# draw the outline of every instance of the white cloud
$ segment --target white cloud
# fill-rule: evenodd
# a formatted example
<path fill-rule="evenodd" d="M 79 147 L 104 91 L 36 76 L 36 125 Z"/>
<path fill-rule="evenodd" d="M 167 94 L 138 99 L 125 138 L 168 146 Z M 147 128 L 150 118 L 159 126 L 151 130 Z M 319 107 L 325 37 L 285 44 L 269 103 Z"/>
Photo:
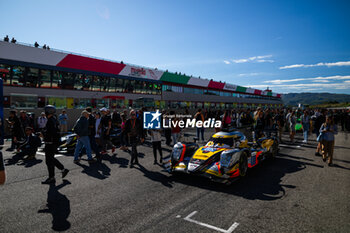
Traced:
<path fill-rule="evenodd" d="M 329 83 L 331 81 L 327 80 L 313 80 L 312 82 L 326 83 Z"/>
<path fill-rule="evenodd" d="M 240 77 L 244 77 L 257 76 L 262 74 L 263 73 L 259 73 L 255 72 L 257 73 L 244 73 L 237 75 Z"/>
<path fill-rule="evenodd" d="M 269 80 L 263 82 L 265 83 L 280 84 L 290 82 L 294 82 L 307 80 L 304 78 L 299 78 L 301 79 L 296 79 L 282 80 L 278 79 L 274 80 Z"/>
<path fill-rule="evenodd" d="M 329 63 L 319 62 L 321 63 L 307 65 L 303 64 L 298 64 L 283 66 L 278 69 L 283 69 L 300 68 L 318 67 L 323 66 L 331 67 L 340 66 L 350 66 L 350 61 L 342 61 L 338 62 Z"/>
<path fill-rule="evenodd" d="M 244 63 L 249 62 L 249 59 L 239 59 L 235 60 L 231 60 L 235 63 Z"/>
<path fill-rule="evenodd" d="M 274 61 L 275 60 L 267 59 L 259 59 L 261 60 L 256 60 L 257 62 L 262 63 L 266 62 L 273 63 Z"/>
<path fill-rule="evenodd" d="M 281 79 L 271 80 L 267 80 L 262 83 L 266 83 L 279 84 L 291 82 L 306 81 L 316 81 L 325 83 L 326 81 L 324 80 L 350 80 L 350 75 L 343 76 L 337 75 L 335 76 L 320 77 L 310 78 L 305 78 L 291 79 L 279 80 Z"/>
<path fill-rule="evenodd" d="M 230 62 L 226 60 L 222 61 L 226 64 L 230 64 Z"/>
<path fill-rule="evenodd" d="M 274 60 L 270 59 L 264 59 L 266 58 L 270 58 L 273 56 L 271 55 L 265 55 L 261 56 L 255 56 L 247 58 L 238 59 L 234 59 L 231 61 L 235 63 L 239 63 L 256 62 L 261 62 L 259 63 L 266 62 L 274 62 Z"/>
<path fill-rule="evenodd" d="M 108 8 L 105 6 L 101 6 L 97 8 L 97 14 L 102 18 L 106 20 L 108 20 L 110 17 L 110 13 L 109 8 Z"/>

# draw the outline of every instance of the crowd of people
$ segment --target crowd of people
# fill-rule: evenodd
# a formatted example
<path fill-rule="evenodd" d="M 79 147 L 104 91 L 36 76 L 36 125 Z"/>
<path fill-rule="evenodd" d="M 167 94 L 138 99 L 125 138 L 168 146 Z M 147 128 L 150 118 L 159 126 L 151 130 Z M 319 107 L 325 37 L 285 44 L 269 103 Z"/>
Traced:
<path fill-rule="evenodd" d="M 338 131 L 338 126 L 343 130 L 350 130 L 350 114 L 345 110 L 337 110 L 315 109 L 306 110 L 296 109 L 266 109 L 258 108 L 254 110 L 249 109 L 223 110 L 206 110 L 198 109 L 193 118 L 200 122 L 211 118 L 222 121 L 222 127 L 214 129 L 196 128 L 197 135 L 196 140 L 205 142 L 204 130 L 213 130 L 213 133 L 227 128 L 250 129 L 253 141 L 264 136 L 270 136 L 274 131 L 280 143 L 282 143 L 282 133 L 289 131 L 290 144 L 295 144 L 295 133 L 300 128 L 303 132 L 303 143 L 308 144 L 311 131 L 315 134 L 318 143 L 315 155 L 321 156 L 324 161 L 328 160 L 328 165 L 332 165 L 335 135 Z M 131 169 L 135 164 L 139 164 L 137 146 L 143 142 L 148 135 L 152 144 L 154 157 L 154 164 L 162 163 L 162 135 L 164 135 L 166 145 L 173 146 L 179 141 L 183 131 L 178 124 L 169 128 L 147 130 L 143 129 L 143 112 L 147 109 L 134 110 L 114 111 L 104 108 L 95 111 L 91 108 L 87 108 L 81 112 L 81 116 L 77 119 L 71 131 L 76 134 L 77 141 L 74 152 L 74 163 L 79 163 L 84 150 L 87 155 L 89 163 L 100 162 L 109 149 L 114 153 L 117 145 L 120 150 L 129 151 L 131 155 L 130 165 Z M 54 172 L 55 167 L 62 171 L 62 177 L 66 176 L 68 171 L 54 156 L 60 143 L 61 136 L 69 133 L 68 124 L 69 117 L 64 109 L 57 117 L 55 106 L 46 106 L 43 112 L 36 118 L 22 110 L 17 117 L 17 110 L 11 109 L 7 123 L 11 133 L 11 146 L 8 150 L 18 150 L 17 156 L 27 159 L 35 159 L 36 152 L 42 143 L 40 136 L 45 144 L 46 163 L 49 171 L 49 178 L 42 183 L 55 183 Z M 111 139 L 111 132 L 116 128 L 120 130 L 118 145 L 114 144 Z M 163 110 L 162 115 L 175 115 L 174 111 Z M 188 109 L 183 112 L 188 116 Z M 157 151 L 159 155 L 159 161 L 157 157 Z M 170 120 L 165 117 L 165 121 Z M 174 121 L 179 120 L 175 117 Z"/>

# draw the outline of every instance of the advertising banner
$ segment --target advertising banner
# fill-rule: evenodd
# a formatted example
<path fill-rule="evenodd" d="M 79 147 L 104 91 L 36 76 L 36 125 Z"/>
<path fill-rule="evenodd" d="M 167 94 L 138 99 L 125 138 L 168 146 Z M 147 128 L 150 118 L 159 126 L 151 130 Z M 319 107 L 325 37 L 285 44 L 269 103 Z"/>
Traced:
<path fill-rule="evenodd" d="M 237 86 L 235 85 L 226 83 L 224 87 L 224 90 L 235 91 L 236 91 Z"/>
<path fill-rule="evenodd" d="M 159 80 L 163 74 L 163 71 L 156 70 L 144 68 L 142 67 L 136 67 L 128 65 L 127 64 L 119 74 L 120 75 L 138 78 L 149 79 L 155 80 Z"/>

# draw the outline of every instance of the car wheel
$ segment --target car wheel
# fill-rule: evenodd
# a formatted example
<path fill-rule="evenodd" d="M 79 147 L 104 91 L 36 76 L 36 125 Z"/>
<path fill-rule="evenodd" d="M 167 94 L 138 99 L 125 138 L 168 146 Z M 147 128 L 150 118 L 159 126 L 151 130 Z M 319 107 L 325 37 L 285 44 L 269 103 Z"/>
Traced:
<path fill-rule="evenodd" d="M 274 144 L 272 146 L 272 158 L 275 158 L 278 154 L 279 149 L 278 146 L 278 142 L 274 141 Z"/>
<path fill-rule="evenodd" d="M 248 166 L 248 161 L 246 153 L 242 153 L 239 160 L 239 170 L 240 176 L 245 176 L 247 172 Z"/>

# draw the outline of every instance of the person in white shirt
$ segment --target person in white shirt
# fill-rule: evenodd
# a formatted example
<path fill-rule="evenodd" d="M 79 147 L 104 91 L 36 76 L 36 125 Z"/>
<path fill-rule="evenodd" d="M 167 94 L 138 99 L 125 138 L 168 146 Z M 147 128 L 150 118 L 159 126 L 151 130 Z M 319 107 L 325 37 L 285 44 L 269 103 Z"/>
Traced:
<path fill-rule="evenodd" d="M 38 127 L 38 131 L 42 131 L 46 126 L 47 120 L 46 116 L 44 112 L 42 112 L 40 117 L 38 117 L 37 122 Z"/>
<path fill-rule="evenodd" d="M 162 164 L 162 156 L 161 139 L 161 134 L 160 130 L 150 130 L 151 139 L 153 148 L 154 160 L 154 164 L 157 164 L 157 150 L 159 151 L 160 157 L 160 164 Z"/>

